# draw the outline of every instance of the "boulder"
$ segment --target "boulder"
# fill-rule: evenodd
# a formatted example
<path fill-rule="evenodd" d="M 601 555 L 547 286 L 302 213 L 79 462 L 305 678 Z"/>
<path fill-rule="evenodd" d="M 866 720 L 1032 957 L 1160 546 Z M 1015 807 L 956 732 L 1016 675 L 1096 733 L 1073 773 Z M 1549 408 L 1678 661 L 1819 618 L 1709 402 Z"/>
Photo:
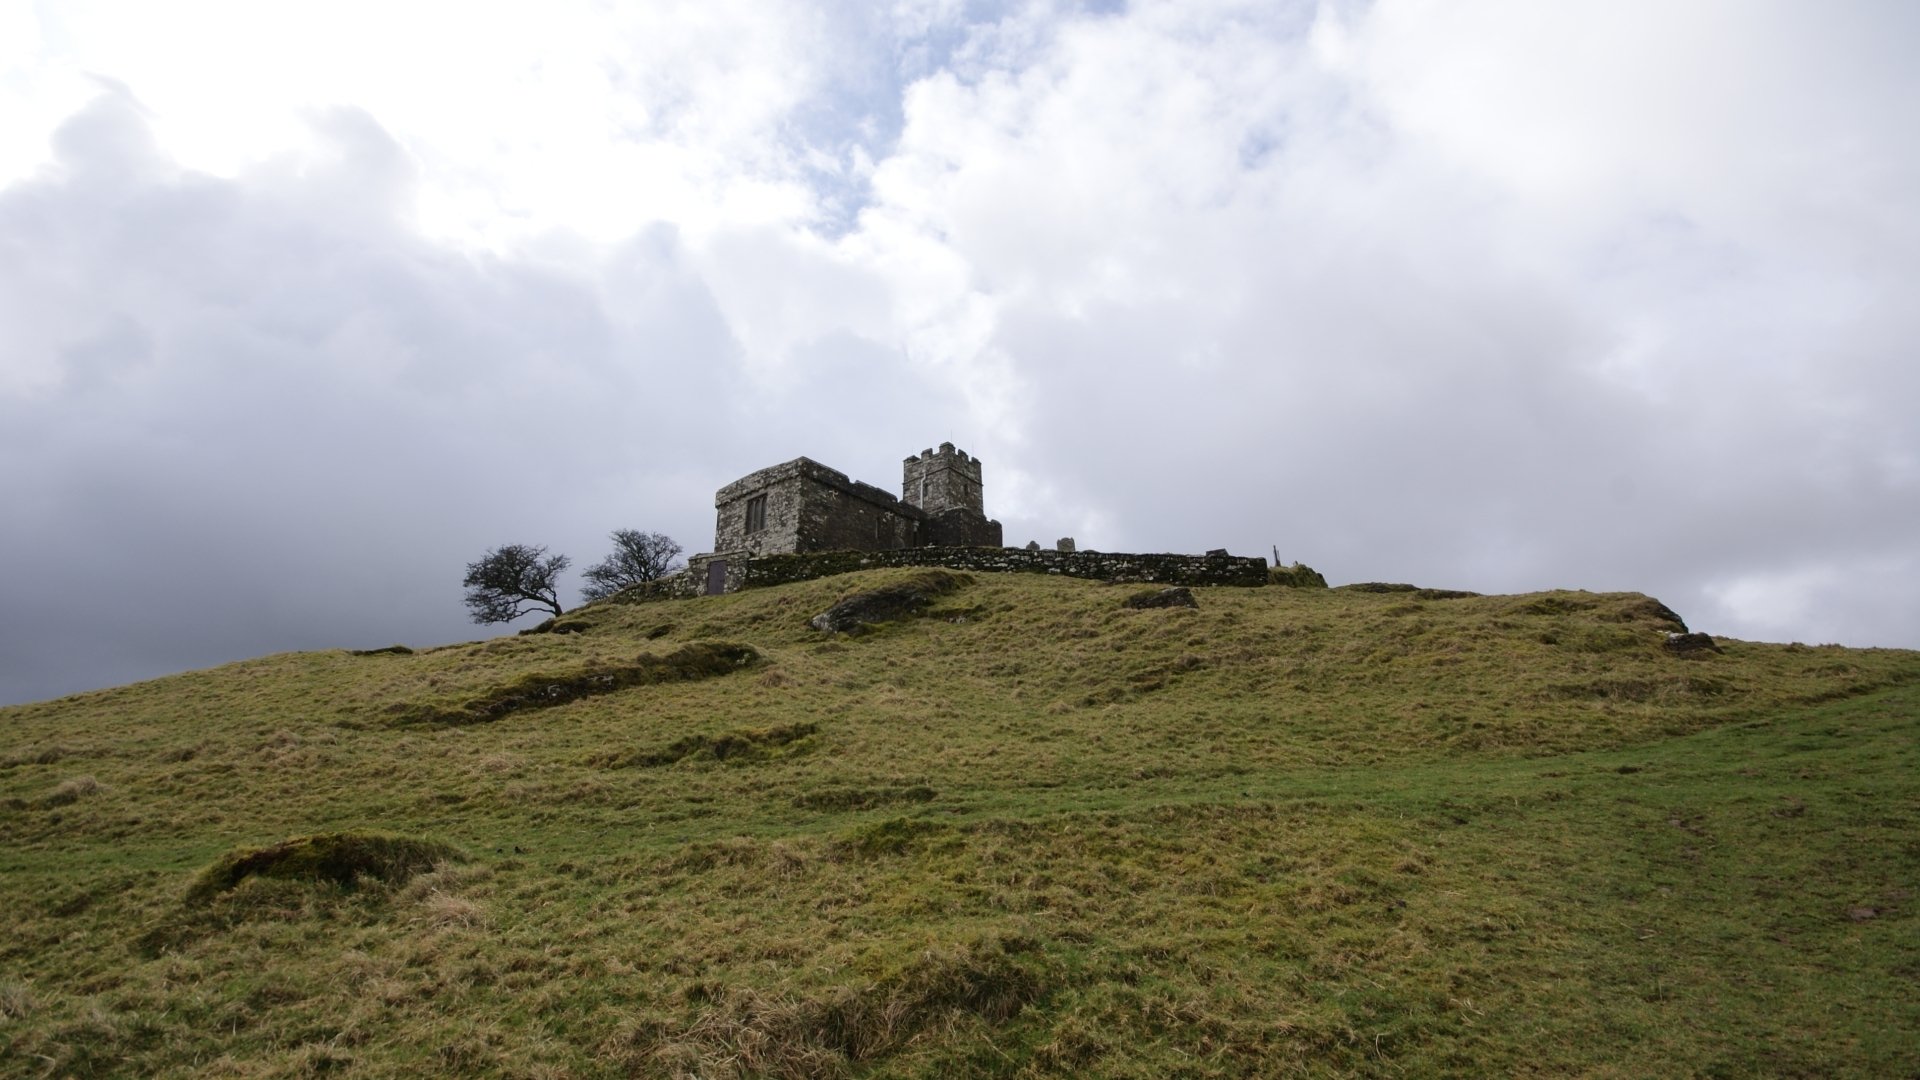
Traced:
<path fill-rule="evenodd" d="M 1723 649 L 1714 642 L 1710 635 L 1703 633 L 1691 632 L 1687 633 L 1667 633 L 1664 647 L 1670 652 L 1683 658 L 1703 658 L 1706 653 L 1722 653 Z"/>
<path fill-rule="evenodd" d="M 972 578 L 967 575 L 944 570 L 928 570 L 897 584 L 847 596 L 808 622 L 812 628 L 824 632 L 861 633 L 873 624 L 889 622 L 919 614 L 932 604 L 935 598 L 972 583 Z"/>
<path fill-rule="evenodd" d="M 1189 588 L 1182 586 L 1144 590 L 1128 597 L 1124 602 L 1124 606 L 1135 609 L 1180 607 L 1197 608 L 1197 604 Z"/>
<path fill-rule="evenodd" d="M 1290 566 L 1281 566 L 1276 563 L 1269 571 L 1269 579 L 1272 584 L 1296 588 L 1327 588 L 1327 582 L 1323 575 L 1302 563 L 1296 562 Z"/>

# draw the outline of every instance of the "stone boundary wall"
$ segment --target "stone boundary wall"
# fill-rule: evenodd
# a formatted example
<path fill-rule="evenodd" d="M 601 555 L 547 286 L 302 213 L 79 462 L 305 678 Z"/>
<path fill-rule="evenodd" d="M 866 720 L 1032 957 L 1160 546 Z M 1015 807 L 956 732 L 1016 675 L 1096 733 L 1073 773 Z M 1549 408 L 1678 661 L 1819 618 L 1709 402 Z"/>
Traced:
<path fill-rule="evenodd" d="M 1043 573 L 1094 580 L 1182 585 L 1266 586 L 1269 580 L 1266 559 L 1258 557 L 1164 554 L 1133 554 L 1086 551 L 1069 552 L 987 547 L 934 547 L 866 552 L 846 551 L 775 555 L 749 559 L 741 588 L 772 586 L 871 568 L 918 566 L 935 566 L 966 571 L 1002 573 Z"/>
<path fill-rule="evenodd" d="M 709 564 L 716 558 L 727 559 L 726 591 L 774 586 L 874 568 L 930 566 L 987 573 L 1042 573 L 1103 581 L 1198 586 L 1266 586 L 1270 580 L 1265 558 L 1209 555 L 1138 554 L 983 547 L 933 547 L 872 551 L 835 551 L 750 557 L 738 552 L 710 553 L 693 556 L 686 567 L 659 580 L 615 593 L 616 602 L 633 603 L 696 597 L 704 593 Z"/>

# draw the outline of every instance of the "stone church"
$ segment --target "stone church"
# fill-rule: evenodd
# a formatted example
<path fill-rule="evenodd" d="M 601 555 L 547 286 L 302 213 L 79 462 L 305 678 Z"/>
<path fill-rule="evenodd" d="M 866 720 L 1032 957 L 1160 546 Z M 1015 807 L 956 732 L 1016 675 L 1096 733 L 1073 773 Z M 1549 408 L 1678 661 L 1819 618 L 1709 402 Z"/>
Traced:
<path fill-rule="evenodd" d="M 689 561 L 705 570 L 705 592 L 724 592 L 732 563 L 766 555 L 828 551 L 874 551 L 922 547 L 1002 547 L 1002 525 L 984 515 L 981 462 L 949 442 L 904 459 L 901 493 L 898 497 L 805 457 L 758 470 L 721 488 L 716 494 L 716 530 L 712 553 Z"/>

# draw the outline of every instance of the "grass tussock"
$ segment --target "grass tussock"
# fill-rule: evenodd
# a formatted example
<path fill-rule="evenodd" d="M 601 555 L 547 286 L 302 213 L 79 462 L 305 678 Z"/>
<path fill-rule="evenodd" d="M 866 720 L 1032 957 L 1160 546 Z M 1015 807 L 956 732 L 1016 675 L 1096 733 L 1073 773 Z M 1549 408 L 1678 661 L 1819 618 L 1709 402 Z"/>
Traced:
<path fill-rule="evenodd" d="M 469 724 L 493 721 L 518 712 L 555 707 L 583 698 L 662 683 L 695 681 L 729 674 L 752 664 L 760 655 L 750 646 L 732 643 L 705 642 L 690 644 L 663 656 L 644 653 L 624 664 L 593 664 L 584 670 L 560 674 L 532 672 L 457 705 L 422 704 L 397 706 L 388 710 L 391 721 L 401 724 Z"/>
<path fill-rule="evenodd" d="M 599 625 L 597 620 L 577 610 L 562 616 L 546 619 L 532 627 L 518 631 L 519 636 L 541 635 L 545 634 L 564 635 L 577 634 L 589 632 Z"/>
<path fill-rule="evenodd" d="M 1522 615 L 1533 616 L 1553 616 L 1577 614 L 1593 611 L 1600 603 L 1598 598 L 1584 594 L 1557 593 L 1526 599 L 1513 605 L 1512 610 Z"/>
<path fill-rule="evenodd" d="M 1724 694 L 1728 685 L 1722 680 L 1688 674 L 1674 674 L 1639 678 L 1603 676 L 1583 682 L 1560 684 L 1547 688 L 1544 696 L 1564 700 L 1596 700 L 1641 703 L 1678 702 Z"/>
<path fill-rule="evenodd" d="M 102 789 L 100 784 L 92 775 L 84 775 L 63 780 L 39 800 L 44 807 L 58 807 L 67 806 L 98 793 Z"/>
<path fill-rule="evenodd" d="M 829 787 L 805 792 L 792 798 L 796 808 L 825 811 L 851 811 L 910 804 L 932 802 L 937 796 L 937 791 L 925 785 L 906 786 L 854 787 Z"/>
<path fill-rule="evenodd" d="M 685 736 L 662 747 L 645 750 L 601 752 L 587 757 L 587 763 L 598 767 L 618 769 L 635 767 L 650 768 L 669 766 L 685 760 L 733 761 L 762 760 L 778 749 L 794 747 L 818 732 L 818 724 L 796 723 L 759 729 L 740 729 L 712 736 L 702 735 Z"/>
<path fill-rule="evenodd" d="M 1411 593 L 1418 592 L 1421 587 L 1406 583 L 1374 582 L 1348 583 L 1334 588 L 1340 591 L 1374 594 Z"/>
<path fill-rule="evenodd" d="M 1617 605 L 1607 617 L 1614 621 L 1649 624 L 1661 627 L 1671 633 L 1686 634 L 1688 630 L 1687 624 L 1680 616 L 1665 604 L 1652 597 L 1642 597 Z"/>
<path fill-rule="evenodd" d="M 19 983 L 9 982 L 0 985 L 0 1018 L 11 1020 L 25 1019 L 33 1010 L 33 997 L 29 988 Z"/>
<path fill-rule="evenodd" d="M 414 875 L 431 871 L 436 864 L 461 858 L 459 851 L 448 845 L 420 839 L 373 833 L 334 833 L 299 837 L 261 848 L 239 850 L 224 856 L 199 874 L 186 895 L 189 902 L 202 903 L 252 877 L 331 883 L 351 887 L 364 877 L 391 885 L 402 884 Z"/>
<path fill-rule="evenodd" d="M 73 754 L 73 750 L 58 744 L 27 747 L 9 751 L 0 756 L 0 768 L 13 768 L 25 765 L 44 765 L 53 764 Z"/>
<path fill-rule="evenodd" d="M 1324 575 L 1303 563 L 1297 561 L 1289 566 L 1275 565 L 1269 569 L 1269 582 L 1273 585 L 1294 588 L 1310 588 L 1323 589 L 1329 587 Z"/>
<path fill-rule="evenodd" d="M 1060 977 L 1037 940 L 1018 936 L 991 936 L 926 950 L 897 969 L 873 979 L 796 994 L 776 994 L 750 989 L 726 992 L 679 1029 L 643 1028 L 628 1035 L 628 1046 L 613 1048 L 633 1066 L 678 1077 L 750 1077 L 813 1078 L 857 1075 L 863 1065 L 886 1059 L 923 1034 L 994 1027 L 1011 1021 L 1053 989 Z"/>
<path fill-rule="evenodd" d="M 834 843 L 833 852 L 839 856 L 869 859 L 904 855 L 922 850 L 932 843 L 958 843 L 962 840 L 953 827 L 941 822 L 907 818 L 895 818 L 863 827 Z"/>

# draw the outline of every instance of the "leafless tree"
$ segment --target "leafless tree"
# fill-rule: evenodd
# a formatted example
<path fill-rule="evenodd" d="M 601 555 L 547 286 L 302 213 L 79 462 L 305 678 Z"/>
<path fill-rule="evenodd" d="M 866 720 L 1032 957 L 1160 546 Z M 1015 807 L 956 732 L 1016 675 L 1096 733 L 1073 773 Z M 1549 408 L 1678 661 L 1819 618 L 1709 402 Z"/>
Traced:
<path fill-rule="evenodd" d="M 606 559 L 583 572 L 588 583 L 582 590 L 583 598 L 589 601 L 596 600 L 637 584 L 655 580 L 674 569 L 676 557 L 682 552 L 681 546 L 665 534 L 620 528 L 611 535 L 616 548 Z"/>
<path fill-rule="evenodd" d="M 546 556 L 546 548 L 512 544 L 490 551 L 480 560 L 467 565 L 465 600 L 474 622 L 483 624 L 508 622 L 526 613 L 544 610 L 557 617 L 564 613 L 557 597 L 557 577 L 571 562 L 565 555 Z"/>

